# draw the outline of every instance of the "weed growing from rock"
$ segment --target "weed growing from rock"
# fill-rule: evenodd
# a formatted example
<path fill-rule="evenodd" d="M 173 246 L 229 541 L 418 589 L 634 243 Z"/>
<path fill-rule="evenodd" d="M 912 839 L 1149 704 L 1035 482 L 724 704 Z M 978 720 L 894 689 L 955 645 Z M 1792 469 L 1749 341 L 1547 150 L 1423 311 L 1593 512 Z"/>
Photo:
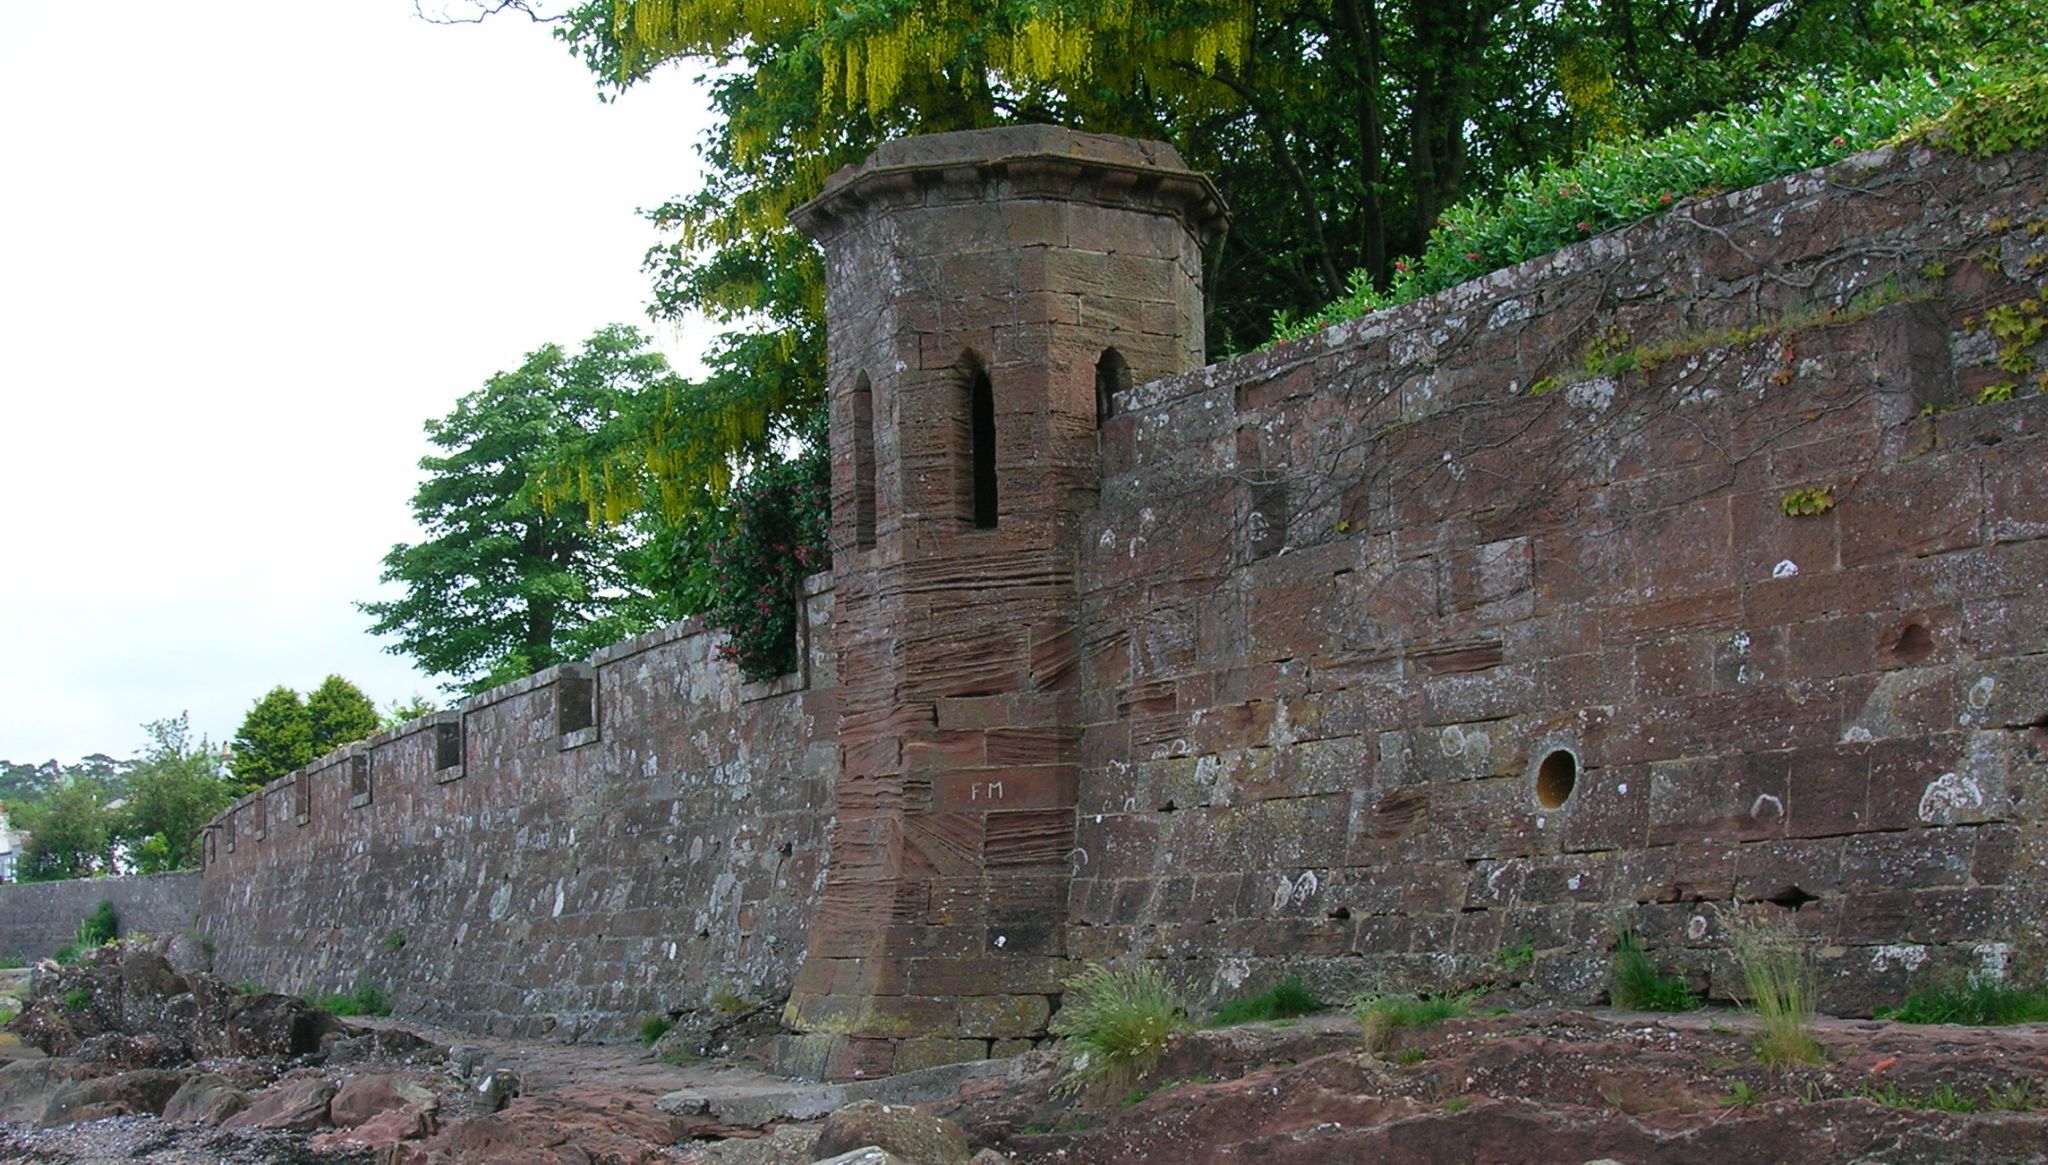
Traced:
<path fill-rule="evenodd" d="M 2022 989 L 1979 976 L 1970 976 L 1961 980 L 1939 984 L 1909 995 L 1898 1009 L 1877 1012 L 1877 1017 L 1915 1024 L 1959 1024 L 1985 1026 L 2040 1022 L 2048 1021 L 2048 991 Z"/>
<path fill-rule="evenodd" d="M 643 1044 L 651 1047 L 673 1028 L 673 1022 L 665 1016 L 648 1016 L 638 1025 L 638 1034 Z"/>
<path fill-rule="evenodd" d="M 1799 1063 L 1820 1063 L 1823 1054 L 1814 1034 L 1818 983 L 1810 945 L 1792 926 L 1788 917 L 1769 907 L 1719 909 L 1719 919 L 1728 936 L 1731 951 L 1741 971 L 1747 995 L 1741 1004 L 1761 1020 L 1764 1030 L 1756 1049 L 1761 1062 L 1776 1068 Z"/>
<path fill-rule="evenodd" d="M 365 1016 L 388 1016 L 391 1012 L 391 1005 L 381 989 L 368 984 L 360 985 L 352 992 L 344 995 L 330 995 L 322 998 L 317 1002 L 318 1007 L 335 1015 L 344 1017 Z"/>
<path fill-rule="evenodd" d="M 1644 952 L 1633 928 L 1623 930 L 1616 945 L 1610 968 L 1609 997 L 1615 1007 L 1630 1010 L 1672 1012 L 1694 1010 L 1700 1002 L 1683 979 L 1662 974 Z"/>
<path fill-rule="evenodd" d="M 1395 994 L 1368 996 L 1359 1000 L 1354 1007 L 1354 1014 L 1362 1029 L 1368 1049 L 1376 1052 L 1387 1048 L 1396 1032 L 1405 1029 L 1429 1026 L 1468 1014 L 1474 996 L 1469 993 L 1428 997 L 1414 994 Z"/>
<path fill-rule="evenodd" d="M 1328 1010 L 1329 1004 L 1307 989 L 1299 978 L 1290 976 L 1264 991 L 1252 996 L 1232 1001 L 1219 1008 L 1210 1018 L 1208 1026 L 1219 1027 L 1245 1023 L 1289 1019 L 1316 1014 Z"/>
<path fill-rule="evenodd" d="M 1098 1083 L 1111 1092 L 1129 1088 L 1156 1064 L 1174 1035 L 1190 1028 L 1185 999 L 1157 970 L 1145 965 L 1114 967 L 1093 963 L 1065 983 L 1064 1003 L 1049 1025 L 1049 1031 L 1059 1038 L 1060 1078 L 1053 1090 L 1055 1095 L 1074 1095 Z"/>

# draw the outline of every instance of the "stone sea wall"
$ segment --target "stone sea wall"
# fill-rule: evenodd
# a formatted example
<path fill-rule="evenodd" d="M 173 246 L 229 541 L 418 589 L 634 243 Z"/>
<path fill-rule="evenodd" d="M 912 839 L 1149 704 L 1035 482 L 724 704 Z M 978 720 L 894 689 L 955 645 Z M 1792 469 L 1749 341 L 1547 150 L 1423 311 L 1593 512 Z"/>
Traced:
<path fill-rule="evenodd" d="M 1540 998 L 1594 1001 L 1616 936 L 1632 926 L 1659 960 L 1723 995 L 1731 979 L 1717 905 L 1772 902 L 1824 943 L 1827 1007 L 1864 1014 L 1942 970 L 1994 967 L 2041 947 L 2048 875 L 2048 400 L 2036 380 L 2048 346 L 1994 336 L 1990 320 L 2040 313 L 2048 279 L 2048 154 L 2019 152 L 1986 162 L 1899 148 L 1695 204 L 1410 305 L 1129 394 L 1106 434 L 1101 500 L 1080 541 L 1083 767 L 1066 952 L 1074 958 L 1156 957 L 1216 995 L 1294 969 L 1335 985 L 1521 983 Z"/>
<path fill-rule="evenodd" d="M 821 575 L 807 591 L 803 670 L 772 685 L 745 685 L 713 654 L 718 638 L 684 622 L 605 649 L 586 664 L 558 666 L 330 756 L 244 799 L 209 827 L 205 843 L 203 925 L 215 944 L 218 974 L 293 992 L 342 992 L 367 984 L 387 992 L 399 1013 L 481 1032 L 571 1038 L 620 1036 L 646 1015 L 703 1006 L 719 996 L 772 1001 L 784 996 L 804 950 L 824 873 L 837 713 L 832 657 L 809 633 L 830 623 L 831 593 Z"/>

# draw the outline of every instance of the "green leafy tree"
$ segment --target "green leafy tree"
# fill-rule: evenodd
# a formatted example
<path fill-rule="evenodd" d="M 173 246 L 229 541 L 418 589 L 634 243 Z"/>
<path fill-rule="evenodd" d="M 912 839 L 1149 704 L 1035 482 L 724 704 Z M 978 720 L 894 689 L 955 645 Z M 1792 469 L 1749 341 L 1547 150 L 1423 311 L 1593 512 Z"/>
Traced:
<path fill-rule="evenodd" d="M 351 742 L 365 738 L 379 730 L 381 721 L 374 702 L 358 687 L 339 675 L 331 674 L 306 697 L 306 707 L 310 723 L 313 756 L 319 756 Z"/>
<path fill-rule="evenodd" d="M 1902 66 L 1927 13 L 1981 7 L 1947 0 L 1568 0 L 1560 5 L 1529 0 L 941 0 L 937 2 L 776 0 L 739 6 L 672 0 L 584 0 L 551 19 L 523 0 L 476 0 L 476 14 L 516 11 L 547 20 L 611 93 L 645 80 L 671 61 L 709 67 L 716 123 L 701 148 L 707 175 L 700 191 L 650 212 L 666 240 L 648 255 L 657 318 L 700 309 L 731 325 L 701 382 L 626 406 L 612 424 L 558 451 L 548 496 L 588 501 L 607 511 L 657 505 L 670 533 L 686 534 L 719 508 L 737 473 L 801 430 L 822 397 L 822 272 L 815 250 L 786 225 L 787 211 L 816 194 L 829 175 L 890 137 L 1037 120 L 1166 140 L 1216 180 L 1237 213 L 1229 232 L 1208 250 L 1209 338 L 1218 351 L 1244 350 L 1270 338 L 1276 312 L 1300 319 L 1355 286 L 1389 287 L 1399 257 L 1419 253 L 1439 215 L 1468 195 L 1496 191 L 1518 168 L 1567 156 L 1598 140 L 1657 130 L 1820 68 L 1870 76 Z"/>
<path fill-rule="evenodd" d="M 541 469 L 557 451 L 602 429 L 628 400 L 658 401 L 678 383 L 638 330 L 616 324 L 597 331 L 574 355 L 552 343 L 530 353 L 519 369 L 494 375 L 480 389 L 462 397 L 448 416 L 427 423 L 428 438 L 444 453 L 421 460 L 428 476 L 413 497 L 413 513 L 427 540 L 395 546 L 384 560 L 383 580 L 405 587 L 398 599 L 358 604 L 374 620 L 373 631 L 398 637 L 389 650 L 409 656 L 430 673 L 451 677 L 454 690 L 478 691 L 582 654 L 643 628 L 649 620 L 645 594 L 633 585 L 622 559 L 636 539 L 621 523 L 633 507 L 623 495 L 574 505 L 537 487 Z"/>
<path fill-rule="evenodd" d="M 378 725 L 380 729 L 391 729 L 432 714 L 439 710 L 437 703 L 421 694 L 416 693 L 406 699 L 391 701 L 379 715 Z"/>
<path fill-rule="evenodd" d="M 243 792 L 257 789 L 308 764 L 315 757 L 312 721 L 305 703 L 295 690 L 279 684 L 254 703 L 233 739 L 227 764 L 235 785 Z"/>
<path fill-rule="evenodd" d="M 62 779 L 38 805 L 25 806 L 16 825 L 28 833 L 16 874 L 19 881 L 42 881 L 84 877 L 113 871 L 113 821 L 107 807 L 111 797 L 105 784 L 89 776 L 73 772 Z"/>
<path fill-rule="evenodd" d="M 144 725 L 149 741 L 127 772 L 129 794 L 114 815 L 113 830 L 116 839 L 126 843 L 136 872 L 147 874 L 198 866 L 200 832 L 205 823 L 233 800 L 237 787 L 221 775 L 221 755 L 206 739 L 193 740 L 186 714 Z"/>

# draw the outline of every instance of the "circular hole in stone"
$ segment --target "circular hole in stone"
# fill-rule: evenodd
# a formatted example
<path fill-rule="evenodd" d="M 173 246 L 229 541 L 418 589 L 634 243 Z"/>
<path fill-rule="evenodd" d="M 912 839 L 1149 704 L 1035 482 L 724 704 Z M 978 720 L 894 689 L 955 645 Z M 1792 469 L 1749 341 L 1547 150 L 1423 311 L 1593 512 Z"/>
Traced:
<path fill-rule="evenodd" d="M 1566 803 L 1574 791 L 1578 774 L 1578 758 L 1567 749 L 1555 749 L 1544 757 L 1536 772 L 1535 791 L 1538 803 L 1545 809 L 1559 809 Z"/>
<path fill-rule="evenodd" d="M 1922 623 L 1917 621 L 1906 624 L 1890 647 L 1891 653 L 1899 660 L 1910 665 L 1922 663 L 1933 654 L 1935 645 L 1930 630 Z"/>

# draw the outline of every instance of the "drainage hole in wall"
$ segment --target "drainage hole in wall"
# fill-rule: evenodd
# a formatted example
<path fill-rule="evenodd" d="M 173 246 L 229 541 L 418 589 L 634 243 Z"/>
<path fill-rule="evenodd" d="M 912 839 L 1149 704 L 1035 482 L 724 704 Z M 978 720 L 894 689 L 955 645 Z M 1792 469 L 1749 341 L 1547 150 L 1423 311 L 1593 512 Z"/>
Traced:
<path fill-rule="evenodd" d="M 1817 896 L 1807 892 L 1797 885 L 1787 884 L 1774 889 L 1763 896 L 1762 900 L 1785 909 L 1796 911 L 1809 902 L 1817 900 Z"/>
<path fill-rule="evenodd" d="M 1890 653 L 1897 659 L 1909 665 L 1916 665 L 1926 660 L 1933 654 L 1935 645 L 1930 630 L 1922 623 L 1916 621 L 1905 624 L 1889 647 Z"/>
<path fill-rule="evenodd" d="M 1340 906 L 1326 913 L 1327 918 L 1335 920 L 1347 920 L 1352 916 L 1347 907 Z"/>
<path fill-rule="evenodd" d="M 1538 768 L 1535 783 L 1537 802 L 1545 809 L 1560 809 L 1573 794 L 1578 774 L 1578 759 L 1569 750 L 1557 749 L 1545 756 Z"/>

